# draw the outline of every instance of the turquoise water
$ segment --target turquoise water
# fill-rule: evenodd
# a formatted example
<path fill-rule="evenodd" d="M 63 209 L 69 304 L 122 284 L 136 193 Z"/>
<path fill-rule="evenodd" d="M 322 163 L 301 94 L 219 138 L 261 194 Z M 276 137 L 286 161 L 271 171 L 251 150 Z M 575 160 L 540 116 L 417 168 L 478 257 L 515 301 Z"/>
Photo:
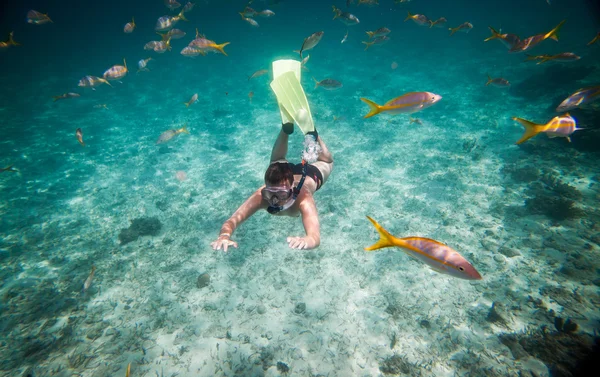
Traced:
<path fill-rule="evenodd" d="M 132 376 L 392 376 L 571 376 L 591 351 L 598 325 L 600 232 L 598 206 L 600 192 L 598 106 L 570 110 L 581 128 L 568 140 L 540 135 L 517 147 L 523 129 L 511 116 L 544 124 L 557 115 L 554 108 L 576 89 L 600 84 L 600 44 L 586 46 L 599 30 L 598 9 L 590 2 L 543 1 L 455 2 L 415 0 L 403 5 L 384 0 L 377 6 L 333 4 L 359 17 L 360 24 L 348 27 L 333 18 L 332 4 L 313 1 L 252 2 L 255 10 L 272 9 L 275 17 L 255 19 L 261 26 L 254 28 L 239 18 L 246 1 L 200 1 L 176 26 L 188 34 L 163 55 L 142 49 L 147 41 L 159 39 L 153 28 L 158 18 L 171 13 L 160 0 L 89 3 L 70 1 L 23 2 L 3 8 L 1 33 L 14 32 L 15 45 L 0 52 L 0 166 L 17 170 L 0 172 L 0 371 L 7 376 L 124 376 L 129 363 Z M 290 250 L 285 238 L 305 235 L 300 218 L 273 217 L 261 210 L 238 228 L 232 237 L 240 246 L 227 254 L 210 248 L 225 220 L 260 186 L 281 121 L 275 97 L 270 88 L 270 74 L 248 80 L 248 76 L 282 58 L 294 58 L 305 37 L 324 30 L 323 40 L 312 50 L 302 80 L 318 132 L 332 153 L 336 164 L 329 180 L 315 195 L 321 229 L 321 244 L 316 250 Z M 371 216 L 397 237 L 428 237 L 453 247 L 478 270 L 484 279 L 472 282 L 437 273 L 396 248 L 365 252 L 379 237 L 365 216 Z M 534 64 L 523 54 L 510 54 L 499 41 L 484 42 L 490 26 L 524 37 L 547 32 L 565 19 L 558 43 L 547 39 L 530 51 L 534 54 L 576 53 L 582 58 L 576 62 Z M 411 91 L 430 91 L 444 99 L 412 117 L 382 114 L 368 119 L 363 96 L 380 104 Z M 125 58 L 130 71 L 126 78 L 93 91 L 76 86 L 85 75 L 99 75 Z M 186 58 L 179 53 L 194 37 L 196 28 L 217 43 L 231 42 L 222 54 Z M 407 12 L 447 18 L 449 28 L 469 20 L 475 27 L 467 34 L 404 23 Z M 389 43 L 365 50 L 366 32 L 386 25 L 391 31 Z M 303 139 L 298 129 L 290 136 L 289 159 L 299 161 Z M 48 14 L 54 23 L 31 25 L 24 20 L 30 8 Z M 313 77 L 338 79 L 344 87 L 330 91 L 314 87 Z M 186 125 L 189 132 L 156 146 L 160 133 Z M 508 79 L 510 88 L 486 87 L 487 75 Z M 150 57 L 149 72 L 136 73 L 138 60 Z M 52 96 L 76 91 L 82 96 L 53 102 Z M 133 15 L 138 27 L 129 35 L 122 31 Z M 81 293 L 93 265 L 96 269 L 90 288 Z M 74 137 L 77 128 L 82 129 L 85 148 Z M 196 92 L 200 99 L 188 108 L 184 105 Z"/>

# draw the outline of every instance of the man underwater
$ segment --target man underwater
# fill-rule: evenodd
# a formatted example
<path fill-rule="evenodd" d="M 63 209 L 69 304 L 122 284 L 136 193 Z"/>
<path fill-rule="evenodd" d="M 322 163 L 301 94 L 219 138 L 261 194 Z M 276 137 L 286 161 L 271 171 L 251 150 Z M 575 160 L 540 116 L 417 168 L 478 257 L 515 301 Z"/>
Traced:
<path fill-rule="evenodd" d="M 273 62 L 273 80 L 271 86 L 277 97 L 282 117 L 282 126 L 271 153 L 270 164 L 265 173 L 265 185 L 256 190 L 234 213 L 222 226 L 217 240 L 211 243 L 213 249 L 227 251 L 229 246 L 238 247 L 237 243 L 230 238 L 238 226 L 260 209 L 265 209 L 271 214 L 279 216 L 301 216 L 306 234 L 305 237 L 287 237 L 288 246 L 293 249 L 313 249 L 320 245 L 320 227 L 318 215 L 313 195 L 327 180 L 333 168 L 333 159 L 325 144 L 315 129 L 306 97 L 300 82 L 301 62 L 290 60 L 280 60 Z M 303 155 L 303 161 L 299 164 L 289 163 L 286 159 L 289 135 L 294 131 L 294 122 L 306 134 L 305 145 L 308 149 Z M 311 164 L 307 162 L 311 160 L 317 160 Z"/>

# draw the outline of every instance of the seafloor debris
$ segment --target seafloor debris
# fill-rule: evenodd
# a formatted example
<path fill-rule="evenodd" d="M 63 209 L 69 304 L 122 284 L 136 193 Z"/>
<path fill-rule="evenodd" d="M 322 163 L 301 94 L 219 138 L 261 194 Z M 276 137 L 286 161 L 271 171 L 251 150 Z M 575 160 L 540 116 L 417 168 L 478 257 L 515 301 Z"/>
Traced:
<path fill-rule="evenodd" d="M 378 366 L 381 372 L 387 375 L 397 375 L 401 374 L 405 375 L 410 374 L 413 367 L 413 365 L 409 363 L 405 357 L 398 355 L 394 355 L 383 360 L 383 362 Z"/>
<path fill-rule="evenodd" d="M 157 236 L 162 226 L 161 222 L 155 217 L 141 217 L 143 218 L 138 218 L 131 221 L 131 225 L 127 228 L 122 229 L 118 237 L 121 245 L 124 245 L 130 242 L 137 240 L 140 236 L 144 236 L 148 235 L 153 236 Z"/>
<path fill-rule="evenodd" d="M 556 330 L 560 332 L 571 333 L 577 331 L 578 327 L 578 326 L 575 322 L 570 319 L 565 320 L 561 317 L 555 317 L 554 323 Z"/>
<path fill-rule="evenodd" d="M 197 288 L 201 289 L 202 288 L 207 287 L 210 283 L 210 275 L 206 272 L 199 275 L 197 281 Z"/>
<path fill-rule="evenodd" d="M 277 361 L 277 370 L 281 373 L 285 374 L 289 372 L 289 368 L 287 364 L 284 363 L 279 361 L 278 363 Z"/>
<path fill-rule="evenodd" d="M 301 314 L 305 312 L 306 310 L 306 304 L 302 302 L 300 302 L 296 304 L 294 309 L 294 313 L 299 314 Z"/>
<path fill-rule="evenodd" d="M 579 364 L 585 360 L 593 352 L 594 342 L 598 342 L 600 339 L 594 339 L 591 335 L 583 333 L 571 333 L 562 331 L 549 333 L 545 327 L 521 333 L 516 333 L 499 335 L 500 341 L 510 349 L 515 359 L 520 359 L 525 358 L 530 355 L 544 362 L 550 371 L 551 375 L 555 377 L 569 377 L 574 376 Z"/>

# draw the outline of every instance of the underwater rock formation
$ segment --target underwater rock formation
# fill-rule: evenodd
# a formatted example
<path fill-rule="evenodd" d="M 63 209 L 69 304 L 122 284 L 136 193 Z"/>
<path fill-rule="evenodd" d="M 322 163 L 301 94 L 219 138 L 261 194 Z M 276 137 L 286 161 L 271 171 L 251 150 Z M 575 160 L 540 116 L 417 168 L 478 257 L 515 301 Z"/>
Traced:
<path fill-rule="evenodd" d="M 122 229 L 118 237 L 120 244 L 123 245 L 136 240 L 141 236 L 145 236 L 147 235 L 154 236 L 158 235 L 160 230 L 162 226 L 161 222 L 155 217 L 144 217 L 132 220 L 131 225 L 127 228 Z"/>

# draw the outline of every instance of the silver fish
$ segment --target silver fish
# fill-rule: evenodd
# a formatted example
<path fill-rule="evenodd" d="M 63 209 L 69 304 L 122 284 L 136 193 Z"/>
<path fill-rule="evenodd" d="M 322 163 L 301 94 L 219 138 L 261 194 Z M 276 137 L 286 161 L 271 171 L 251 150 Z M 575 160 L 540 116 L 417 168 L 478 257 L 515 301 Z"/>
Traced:
<path fill-rule="evenodd" d="M 313 78 L 315 82 L 315 89 L 319 87 L 322 87 L 327 90 L 333 90 L 341 88 L 343 85 L 342 83 L 336 80 L 328 78 L 320 81 L 313 77 Z"/>
<path fill-rule="evenodd" d="M 91 272 L 85 281 L 83 285 L 82 292 L 85 293 L 90 287 L 92 283 L 96 269 L 96 267 L 94 266 L 92 266 Z"/>
<path fill-rule="evenodd" d="M 305 39 L 299 52 L 301 58 L 303 58 L 302 54 L 304 53 L 302 52 L 312 49 L 319 43 L 322 38 L 324 34 L 324 32 L 323 31 L 319 31 L 314 33 Z"/>

